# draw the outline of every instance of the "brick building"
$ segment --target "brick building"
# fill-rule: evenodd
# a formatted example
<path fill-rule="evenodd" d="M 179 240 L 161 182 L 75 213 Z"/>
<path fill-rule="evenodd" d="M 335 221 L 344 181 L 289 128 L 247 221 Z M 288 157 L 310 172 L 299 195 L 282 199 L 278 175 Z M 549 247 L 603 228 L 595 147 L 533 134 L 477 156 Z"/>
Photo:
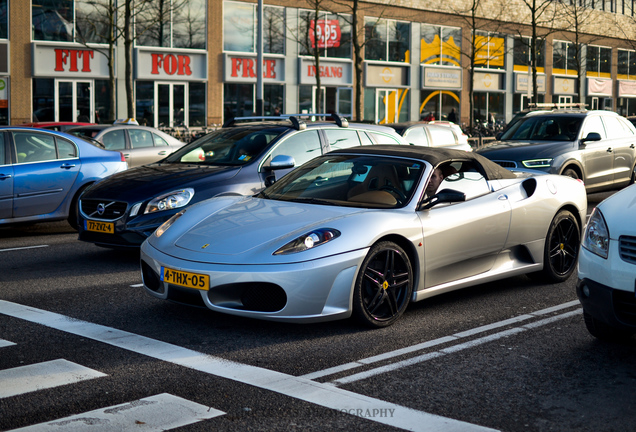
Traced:
<path fill-rule="evenodd" d="M 471 24 L 471 0 L 432 0 L 370 1 L 359 4 L 358 31 L 363 41 L 361 95 L 356 97 L 356 78 L 353 48 L 352 1 L 342 5 L 319 0 L 320 10 L 316 20 L 313 1 L 265 0 L 263 15 L 263 104 L 265 114 L 334 111 L 355 118 L 356 99 L 360 99 L 364 121 L 389 122 L 428 118 L 445 119 L 454 108 L 460 123 L 469 120 L 471 77 L 475 118 L 485 119 L 490 113 L 503 122 L 527 105 L 530 96 L 536 102 L 585 102 L 589 108 L 610 109 L 625 115 L 636 115 L 636 44 L 631 43 L 636 33 L 633 0 L 578 0 L 549 3 L 537 26 L 537 95 L 531 96 L 530 49 L 533 31 L 531 11 L 524 0 L 482 0 L 474 12 L 476 25 Z M 256 1 L 220 0 L 178 0 L 149 2 L 142 10 L 134 10 L 132 59 L 127 62 L 123 33 L 109 37 L 112 16 L 118 29 L 124 30 L 124 0 L 115 13 L 108 10 L 108 0 L 0 0 L 0 123 L 11 124 L 34 121 L 108 121 L 113 104 L 116 118 L 127 117 L 126 63 L 132 66 L 132 91 L 134 95 L 134 117 L 150 125 L 198 127 L 220 123 L 229 116 L 250 115 L 256 111 L 257 9 Z M 316 87 L 316 74 L 321 77 L 320 98 Z M 315 64 L 313 53 L 319 49 L 319 65 Z M 307 38 L 313 28 L 319 37 Z M 110 88 L 115 87 L 115 99 L 110 98 Z"/>

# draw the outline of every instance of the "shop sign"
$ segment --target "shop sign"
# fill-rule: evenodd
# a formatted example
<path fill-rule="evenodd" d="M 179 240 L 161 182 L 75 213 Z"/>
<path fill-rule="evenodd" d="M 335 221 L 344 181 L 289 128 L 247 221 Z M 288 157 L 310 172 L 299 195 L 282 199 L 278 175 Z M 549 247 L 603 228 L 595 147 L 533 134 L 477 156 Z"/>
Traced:
<path fill-rule="evenodd" d="M 587 92 L 588 96 L 601 96 L 612 97 L 612 79 L 591 78 L 587 78 Z"/>
<path fill-rule="evenodd" d="M 462 89 L 462 70 L 458 68 L 442 68 L 438 67 L 422 66 L 421 69 L 421 76 L 422 88 L 445 89 Z"/>
<path fill-rule="evenodd" d="M 504 74 L 498 73 L 474 73 L 474 77 L 473 88 L 476 91 L 500 91 L 504 90 L 503 79 Z"/>
<path fill-rule="evenodd" d="M 0 78 L 0 108 L 8 108 L 8 78 Z"/>
<path fill-rule="evenodd" d="M 316 77 L 318 73 L 320 74 L 321 84 L 325 85 L 348 86 L 353 84 L 352 62 L 345 62 L 321 61 L 317 69 L 312 60 L 304 59 L 300 58 L 299 61 L 300 84 L 316 85 Z"/>
<path fill-rule="evenodd" d="M 309 30 L 309 38 L 311 42 L 312 48 L 316 48 L 316 37 L 318 40 L 318 48 L 336 48 L 340 46 L 341 32 L 339 22 L 336 18 L 335 20 L 311 20 Z"/>
<path fill-rule="evenodd" d="M 257 57 L 253 56 L 238 56 L 226 54 L 224 64 L 224 82 L 235 82 L 256 83 L 257 79 Z M 284 78 L 285 62 L 284 58 L 264 57 L 262 70 L 264 82 L 285 82 Z"/>
<path fill-rule="evenodd" d="M 409 85 L 409 68 L 405 66 L 383 65 L 379 65 L 365 64 L 366 71 L 365 76 L 366 80 L 365 85 L 368 87 L 404 87 Z"/>
<path fill-rule="evenodd" d="M 109 76 L 108 62 L 106 55 L 98 50 L 89 48 L 82 45 L 71 45 L 59 46 L 32 44 L 32 54 L 33 76 L 38 77 L 92 78 L 106 78 Z"/>
<path fill-rule="evenodd" d="M 525 73 L 515 73 L 515 92 L 518 93 L 524 93 L 524 94 L 528 92 L 529 82 L 531 88 L 532 76 L 533 75 Z M 545 75 L 537 75 L 537 89 L 538 93 L 546 93 L 546 79 Z"/>
<path fill-rule="evenodd" d="M 577 79 L 573 78 L 556 77 L 556 75 L 553 79 L 553 94 L 570 95 L 574 95 L 578 94 L 578 88 Z"/>
<path fill-rule="evenodd" d="M 618 97 L 636 97 L 636 81 L 632 80 L 618 80 Z"/>
<path fill-rule="evenodd" d="M 189 51 L 179 51 L 171 50 L 167 51 L 156 49 L 135 49 L 136 79 L 167 80 L 190 81 L 199 81 L 207 79 L 207 53 L 201 53 Z"/>

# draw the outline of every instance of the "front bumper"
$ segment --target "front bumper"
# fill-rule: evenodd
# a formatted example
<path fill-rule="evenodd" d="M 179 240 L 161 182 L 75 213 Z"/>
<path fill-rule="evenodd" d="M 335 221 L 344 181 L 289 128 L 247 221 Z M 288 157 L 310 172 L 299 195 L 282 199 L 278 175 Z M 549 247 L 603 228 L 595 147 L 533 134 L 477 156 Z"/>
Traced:
<path fill-rule="evenodd" d="M 608 259 L 604 259 L 581 247 L 579 256 L 578 271 L 577 295 L 583 307 L 584 311 L 596 319 L 617 329 L 628 330 L 636 330 L 636 265 L 623 261 L 620 257 L 616 241 L 611 241 Z"/>
<path fill-rule="evenodd" d="M 117 220 L 113 221 L 114 225 L 114 233 L 110 234 L 87 231 L 85 227 L 86 218 L 80 214 L 79 219 L 79 240 L 89 242 L 101 246 L 117 248 L 139 248 L 145 239 L 152 235 L 157 228 L 180 210 L 183 209 L 177 209 L 154 214 L 156 215 L 139 215 L 129 221 L 127 215 Z M 90 219 L 94 220 L 100 221 L 96 219 Z"/>
<path fill-rule="evenodd" d="M 298 322 L 310 323 L 348 318 L 352 312 L 352 295 L 358 269 L 369 250 L 363 249 L 307 262 L 271 265 L 226 265 L 184 261 L 165 254 L 145 242 L 142 246 L 140 257 L 145 291 L 156 298 L 203 306 L 218 312 L 240 316 L 275 321 Z M 210 275 L 210 287 L 208 291 L 175 286 L 160 280 L 161 267 L 198 274 Z M 254 301 L 254 294 L 263 300 L 263 305 Z"/>

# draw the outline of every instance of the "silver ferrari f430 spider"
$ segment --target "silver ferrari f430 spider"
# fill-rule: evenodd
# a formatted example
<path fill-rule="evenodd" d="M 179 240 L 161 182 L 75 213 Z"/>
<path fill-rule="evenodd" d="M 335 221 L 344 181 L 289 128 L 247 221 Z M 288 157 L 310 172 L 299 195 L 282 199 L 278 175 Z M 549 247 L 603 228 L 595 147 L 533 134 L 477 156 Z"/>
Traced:
<path fill-rule="evenodd" d="M 354 317 L 375 328 L 391 325 L 403 314 L 409 303 L 453 290 L 530 272 L 549 282 L 565 281 L 575 269 L 588 200 L 582 182 L 561 175 L 513 173 L 481 156 L 469 152 L 412 146 L 375 145 L 338 150 L 310 160 L 255 196 L 229 196 L 213 198 L 188 207 L 163 224 L 141 246 L 141 268 L 145 290 L 157 298 L 197 305 L 228 314 L 279 321 L 313 322 Z"/>

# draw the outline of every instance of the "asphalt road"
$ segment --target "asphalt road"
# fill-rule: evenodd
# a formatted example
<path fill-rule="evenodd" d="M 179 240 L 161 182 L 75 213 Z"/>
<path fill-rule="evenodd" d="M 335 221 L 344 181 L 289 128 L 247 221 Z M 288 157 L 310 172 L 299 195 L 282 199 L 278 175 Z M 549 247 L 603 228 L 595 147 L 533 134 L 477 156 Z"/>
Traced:
<path fill-rule="evenodd" d="M 119 430 L 241 431 L 248 430 L 416 430 L 463 431 L 491 429 L 507 431 L 636 431 L 636 373 L 633 367 L 636 341 L 614 344 L 597 341 L 586 332 L 574 289 L 575 277 L 556 285 L 540 285 L 524 275 L 466 289 L 413 304 L 396 324 L 388 329 L 369 330 L 349 321 L 304 325 L 272 323 L 234 317 L 159 301 L 142 292 L 137 252 L 112 251 L 81 242 L 66 222 L 0 228 L 0 430 L 32 426 L 31 430 L 100 430 L 116 421 L 110 418 L 119 414 Z M 608 194 L 589 195 L 590 209 Z"/>

